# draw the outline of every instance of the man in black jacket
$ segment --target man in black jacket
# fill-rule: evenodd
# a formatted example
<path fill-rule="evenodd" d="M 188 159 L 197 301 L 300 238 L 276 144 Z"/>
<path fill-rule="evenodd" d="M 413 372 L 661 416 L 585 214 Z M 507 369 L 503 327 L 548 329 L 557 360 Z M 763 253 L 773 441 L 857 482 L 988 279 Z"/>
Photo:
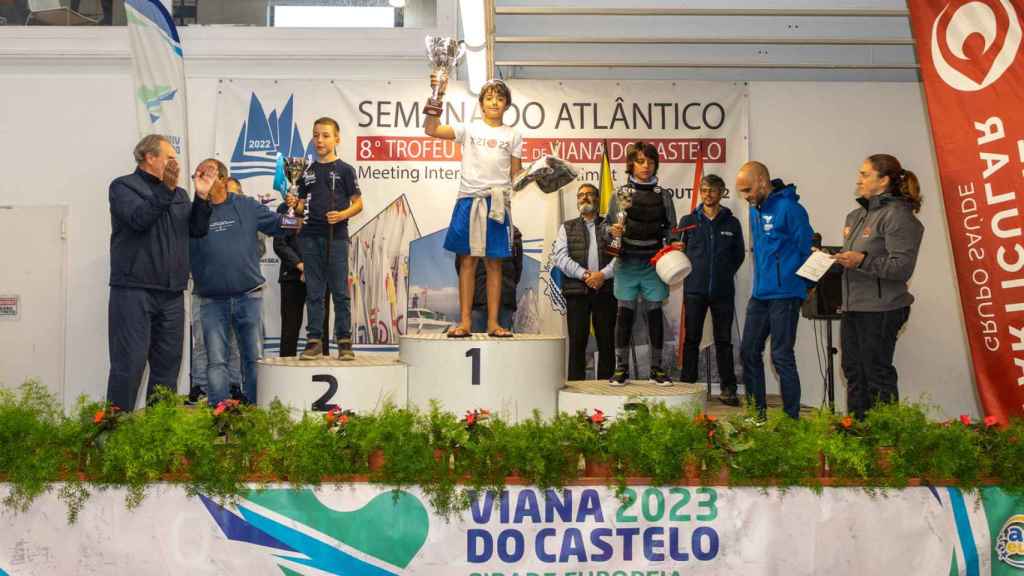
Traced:
<path fill-rule="evenodd" d="M 150 371 L 147 394 L 151 394 L 157 384 L 176 389 L 184 336 L 184 308 L 183 294 L 189 275 L 189 238 L 206 236 L 211 210 L 207 195 L 216 179 L 205 172 L 194 175 L 196 198 L 190 202 L 187 192 L 178 186 L 179 170 L 175 150 L 167 138 L 160 135 L 147 135 L 133 149 L 138 168 L 131 174 L 117 178 L 109 186 L 109 199 L 112 221 L 110 291 L 108 314 L 110 368 L 106 399 L 126 411 L 133 410 L 143 372 L 148 360 Z"/>
<path fill-rule="evenodd" d="M 280 357 L 294 357 L 297 353 L 297 344 L 302 324 L 306 297 L 304 266 L 301 256 L 301 248 L 297 230 L 291 230 L 283 236 L 276 236 L 273 241 L 273 249 L 280 259 L 279 279 L 281 295 L 281 324 Z M 276 210 L 280 213 L 286 213 L 289 207 L 283 201 Z"/>
<path fill-rule="evenodd" d="M 516 290 L 522 274 L 523 264 L 523 248 L 521 231 L 513 225 L 513 234 L 512 257 L 502 259 L 502 270 L 501 303 L 499 310 L 498 320 L 501 327 L 511 332 L 514 324 L 514 318 L 517 307 Z M 473 302 L 471 324 L 471 333 L 485 333 L 487 325 L 486 270 L 483 258 L 479 259 L 477 264 L 475 289 Z M 461 256 L 456 256 L 455 265 L 457 273 L 461 262 Z"/>
<path fill-rule="evenodd" d="M 697 381 L 698 371 L 699 346 L 702 336 L 705 317 L 709 308 L 711 312 L 717 364 L 721 382 L 720 402 L 732 406 L 738 406 L 737 383 L 734 367 L 731 331 L 735 309 L 734 299 L 735 293 L 734 276 L 744 260 L 745 252 L 740 223 L 728 208 L 720 205 L 725 188 L 725 182 L 716 175 L 709 174 L 702 179 L 700 191 L 702 202 L 694 212 L 683 217 L 679 223 L 685 252 L 692 265 L 692 270 L 685 282 L 685 332 L 681 380 L 685 382 Z"/>
<path fill-rule="evenodd" d="M 569 350 L 568 381 L 585 380 L 586 350 L 592 323 L 599 352 L 597 378 L 603 380 L 610 378 L 614 368 L 614 335 L 617 305 L 613 291 L 614 258 L 608 254 L 607 236 L 601 232 L 604 219 L 598 214 L 599 192 L 592 184 L 582 184 L 577 191 L 577 205 L 580 213 L 579 217 L 565 221 L 558 233 L 553 250 L 554 263 L 563 273 L 562 292 L 566 299 L 566 309 Z"/>

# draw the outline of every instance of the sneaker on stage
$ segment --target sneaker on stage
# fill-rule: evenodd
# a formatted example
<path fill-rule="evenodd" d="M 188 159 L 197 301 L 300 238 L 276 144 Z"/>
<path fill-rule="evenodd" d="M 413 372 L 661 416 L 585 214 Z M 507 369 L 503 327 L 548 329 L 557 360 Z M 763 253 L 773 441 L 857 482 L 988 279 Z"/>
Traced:
<path fill-rule="evenodd" d="M 666 371 L 659 367 L 652 367 L 650 371 L 650 380 L 652 384 L 661 387 L 669 387 L 673 386 L 673 383 Z"/>
<path fill-rule="evenodd" d="M 338 359 L 342 361 L 355 361 L 355 355 L 352 346 L 351 340 L 342 340 L 338 342 Z"/>
<path fill-rule="evenodd" d="M 738 397 L 735 392 L 722 392 L 719 397 L 719 401 L 724 405 L 736 407 L 740 406 L 740 401 Z"/>
<path fill-rule="evenodd" d="M 322 340 L 314 339 L 308 341 L 304 350 L 300 355 L 300 360 L 315 360 L 323 358 L 323 349 Z"/>
<path fill-rule="evenodd" d="M 609 385 L 615 387 L 622 387 L 626 386 L 627 378 L 627 368 L 623 367 L 619 367 L 615 369 L 609 381 Z"/>

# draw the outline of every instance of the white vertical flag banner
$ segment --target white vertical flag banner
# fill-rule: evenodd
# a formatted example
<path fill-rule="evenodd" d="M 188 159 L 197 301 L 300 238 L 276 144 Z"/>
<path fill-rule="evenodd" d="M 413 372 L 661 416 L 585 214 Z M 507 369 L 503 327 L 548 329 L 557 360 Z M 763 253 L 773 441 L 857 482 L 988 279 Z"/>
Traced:
<path fill-rule="evenodd" d="M 130 45 L 139 136 L 155 133 L 166 135 L 176 149 L 183 174 L 187 175 L 191 167 L 187 151 L 187 103 L 182 49 L 181 42 L 168 5 L 170 1 L 150 0 L 125 0 L 125 6 Z M 188 178 L 182 178 L 179 183 L 188 190 Z"/>

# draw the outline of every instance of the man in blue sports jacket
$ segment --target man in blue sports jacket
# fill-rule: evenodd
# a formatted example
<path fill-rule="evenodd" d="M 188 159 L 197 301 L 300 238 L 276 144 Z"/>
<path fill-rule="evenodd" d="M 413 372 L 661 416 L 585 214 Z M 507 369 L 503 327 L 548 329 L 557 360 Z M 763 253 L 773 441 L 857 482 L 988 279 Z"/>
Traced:
<path fill-rule="evenodd" d="M 771 359 L 779 378 L 785 413 L 793 419 L 799 418 L 801 389 L 795 358 L 794 347 L 801 304 L 807 295 L 808 283 L 795 273 L 810 255 L 813 234 L 806 210 L 800 205 L 795 184 L 786 185 L 780 180 L 771 180 L 767 166 L 758 162 L 748 162 L 741 167 L 736 179 L 736 189 L 750 205 L 749 216 L 755 266 L 753 292 L 748 304 L 741 348 L 744 385 L 748 396 L 752 395 L 762 421 L 766 408 L 766 399 L 763 354 L 767 338 L 771 336 Z"/>

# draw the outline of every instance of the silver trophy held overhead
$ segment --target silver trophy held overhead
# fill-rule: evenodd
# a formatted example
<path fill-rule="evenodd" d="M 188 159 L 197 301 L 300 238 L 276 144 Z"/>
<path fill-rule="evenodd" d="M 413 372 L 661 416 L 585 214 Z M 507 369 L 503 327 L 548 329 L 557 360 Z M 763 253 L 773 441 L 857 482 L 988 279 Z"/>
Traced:
<path fill-rule="evenodd" d="M 309 160 L 304 157 L 289 157 L 284 159 L 284 166 L 285 176 L 289 184 L 288 194 L 297 194 L 298 182 L 309 166 Z M 294 208 L 290 207 L 285 215 L 283 215 L 281 221 L 281 227 L 288 229 L 298 229 L 302 227 L 303 219 L 295 214 Z"/>
<path fill-rule="evenodd" d="M 632 187 L 624 186 L 616 190 L 617 210 L 615 215 L 617 224 L 624 225 L 626 221 L 626 211 L 632 206 L 633 194 L 635 191 Z M 606 250 L 607 253 L 615 256 L 619 255 L 622 245 L 622 235 L 611 239 Z"/>
<path fill-rule="evenodd" d="M 432 67 L 431 83 L 432 87 L 432 94 L 427 100 L 424 110 L 426 115 L 438 117 L 442 114 L 444 94 L 450 72 L 465 54 L 465 43 L 450 37 L 427 36 L 425 40 L 427 55 Z"/>

